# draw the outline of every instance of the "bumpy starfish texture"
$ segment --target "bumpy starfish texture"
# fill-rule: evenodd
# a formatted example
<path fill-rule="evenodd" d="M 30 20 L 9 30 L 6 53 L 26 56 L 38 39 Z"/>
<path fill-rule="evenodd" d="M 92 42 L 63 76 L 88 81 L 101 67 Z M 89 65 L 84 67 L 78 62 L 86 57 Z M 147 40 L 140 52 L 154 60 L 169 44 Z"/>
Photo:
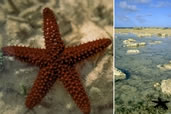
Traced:
<path fill-rule="evenodd" d="M 38 66 L 40 70 L 36 79 L 27 97 L 25 104 L 29 109 L 31 109 L 35 106 L 40 103 L 43 98 L 47 93 L 56 81 L 57 80 L 61 81 L 66 89 L 68 91 L 72 98 L 80 109 L 84 114 L 89 114 L 90 112 L 90 102 L 79 77 L 80 77 L 75 68 L 75 64 L 76 64 L 92 56 L 93 56 L 102 51 L 109 45 L 111 44 L 111 40 L 106 38 L 90 42 L 73 47 L 65 47 L 60 35 L 59 29 L 57 24 L 56 21 L 55 15 L 53 13 L 49 8 L 45 8 L 43 11 L 44 32 L 45 44 L 45 49 L 32 48 L 28 47 L 14 46 L 3 47 L 2 50 L 4 54 L 4 55 L 11 56 L 15 56 L 15 58 L 23 62 L 26 62 L 30 64 Z"/>

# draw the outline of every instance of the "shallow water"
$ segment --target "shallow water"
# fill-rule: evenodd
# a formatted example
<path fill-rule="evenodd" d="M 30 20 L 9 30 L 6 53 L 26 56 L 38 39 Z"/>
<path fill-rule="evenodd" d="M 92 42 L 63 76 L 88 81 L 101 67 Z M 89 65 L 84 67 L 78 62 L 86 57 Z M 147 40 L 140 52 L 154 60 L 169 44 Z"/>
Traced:
<path fill-rule="evenodd" d="M 148 113 L 152 110 L 156 110 L 158 109 L 153 109 L 154 103 L 150 101 L 155 99 L 159 96 L 167 100 L 171 98 L 164 95 L 159 91 L 155 89 L 153 85 L 158 82 L 160 82 L 169 78 L 171 78 L 171 71 L 164 71 L 158 68 L 157 69 L 157 65 L 162 64 L 167 64 L 171 59 L 171 38 L 160 38 L 156 36 L 140 38 L 135 35 L 131 34 L 116 34 L 117 38 L 115 40 L 116 47 L 115 48 L 115 62 L 116 60 L 115 66 L 125 72 L 126 71 L 128 75 L 127 74 L 127 79 L 120 81 L 115 82 L 116 86 L 115 87 L 116 113 L 122 113 L 130 112 L 130 110 L 136 110 L 134 106 L 139 106 L 139 108 L 136 107 L 139 112 L 143 112 L 144 109 L 142 107 L 149 109 L 149 111 L 144 111 L 144 113 Z M 128 38 L 132 38 L 136 40 L 136 42 L 146 42 L 147 45 L 146 45 L 142 47 L 133 48 L 123 47 L 123 40 L 127 40 Z M 126 53 L 128 49 L 137 49 L 141 52 L 138 54 L 128 54 Z M 153 42 L 156 41 L 162 41 L 162 43 L 158 44 L 150 44 L 148 43 Z M 158 112 L 163 111 L 162 113 L 171 112 L 171 110 L 164 111 L 162 109 Z M 168 104 L 168 108 L 170 107 L 170 104 Z"/>

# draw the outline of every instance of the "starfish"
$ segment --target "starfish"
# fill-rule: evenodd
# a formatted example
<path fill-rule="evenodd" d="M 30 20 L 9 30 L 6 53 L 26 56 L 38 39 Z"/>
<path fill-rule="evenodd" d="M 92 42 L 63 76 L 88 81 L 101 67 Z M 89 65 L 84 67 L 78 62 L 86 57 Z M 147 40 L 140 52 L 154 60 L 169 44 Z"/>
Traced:
<path fill-rule="evenodd" d="M 76 71 L 75 66 L 76 64 L 89 58 L 90 57 L 94 56 L 98 53 L 102 52 L 106 47 L 111 44 L 111 40 L 107 38 L 100 39 L 95 41 L 91 41 L 83 44 L 77 45 L 79 46 L 65 47 L 65 46 L 61 38 L 58 25 L 56 21 L 56 18 L 52 10 L 48 8 L 44 8 L 43 11 L 43 27 L 45 43 L 45 48 L 41 49 L 42 48 L 34 48 L 22 46 L 11 46 L 3 47 L 2 50 L 4 55 L 7 56 L 13 56 L 17 59 L 23 62 L 25 62 L 29 64 L 34 65 L 40 68 L 38 75 L 30 91 L 27 96 L 25 104 L 28 109 L 31 109 L 41 102 L 41 101 L 45 96 L 57 80 L 61 81 L 64 86 L 82 112 L 85 114 L 89 114 L 91 110 L 90 102 L 88 97 L 79 77 L 80 77 L 79 73 Z"/>
<path fill-rule="evenodd" d="M 169 101 L 162 101 L 160 97 L 158 97 L 158 101 L 151 101 L 158 104 L 153 107 L 157 108 L 160 107 L 164 109 L 165 110 L 169 109 L 168 108 L 166 104 L 167 103 L 169 103 Z"/>

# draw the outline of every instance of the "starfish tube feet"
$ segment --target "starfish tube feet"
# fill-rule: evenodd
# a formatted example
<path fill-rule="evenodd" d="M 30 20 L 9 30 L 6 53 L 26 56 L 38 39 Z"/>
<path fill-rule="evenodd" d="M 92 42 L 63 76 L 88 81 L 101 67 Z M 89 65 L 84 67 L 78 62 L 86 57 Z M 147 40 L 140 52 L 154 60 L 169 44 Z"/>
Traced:
<path fill-rule="evenodd" d="M 67 64 L 72 65 L 84 60 L 97 54 L 98 53 L 100 53 L 102 51 L 112 43 L 113 42 L 109 39 L 105 38 L 104 39 L 100 39 L 98 40 L 85 43 L 78 46 L 66 48 L 63 53 L 64 53 L 62 57 L 61 56 L 63 63 Z"/>
<path fill-rule="evenodd" d="M 42 99 L 47 93 L 54 83 L 56 82 L 57 77 L 56 73 L 57 74 L 56 70 L 53 69 L 57 69 L 57 67 L 50 65 L 52 66 L 48 66 L 44 68 L 40 69 L 40 71 L 38 75 L 36 80 L 35 81 L 33 86 L 30 92 L 27 97 L 25 104 L 29 109 L 31 109 L 38 104 L 39 104 Z"/>
<path fill-rule="evenodd" d="M 54 54 L 53 55 L 55 54 L 58 55 L 60 52 L 64 50 L 64 45 L 62 40 L 61 37 L 59 30 L 58 24 L 57 24 L 55 16 L 53 12 L 53 11 L 48 8 L 45 8 L 43 11 L 43 20 L 44 26 L 43 31 L 44 29 L 45 45 L 47 50 L 52 50 L 47 52 L 50 54 Z"/>
<path fill-rule="evenodd" d="M 57 67 L 52 65 L 49 66 L 45 67 L 41 69 L 40 70 L 36 80 L 35 81 L 33 86 L 29 94 L 28 95 L 25 103 L 28 108 L 31 109 L 38 104 L 39 104 L 42 99 L 47 93 L 49 90 L 53 85 L 56 81 L 57 77 L 57 73 L 56 70 L 53 69 L 57 69 Z"/>
<path fill-rule="evenodd" d="M 32 48 L 27 47 L 15 46 L 6 46 L 8 47 L 3 47 L 2 50 L 3 54 L 7 56 L 15 56 L 15 58 L 23 62 L 27 62 L 27 63 L 41 67 L 46 65 L 46 61 L 44 53 L 45 51 L 44 49 Z"/>
<path fill-rule="evenodd" d="M 90 112 L 90 103 L 87 95 L 84 89 L 84 87 L 83 87 L 79 78 L 80 77 L 78 73 L 77 73 L 75 69 L 67 66 L 63 66 L 63 69 L 59 77 L 59 80 L 62 81 L 62 82 L 64 86 L 67 90 L 77 105 L 82 111 L 85 114 L 89 114 Z"/>

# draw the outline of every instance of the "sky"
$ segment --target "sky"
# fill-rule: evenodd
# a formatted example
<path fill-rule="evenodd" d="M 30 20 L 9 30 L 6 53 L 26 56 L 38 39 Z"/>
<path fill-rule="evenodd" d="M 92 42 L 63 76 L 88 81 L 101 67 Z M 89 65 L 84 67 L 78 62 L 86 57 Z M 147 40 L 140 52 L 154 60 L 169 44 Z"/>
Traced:
<path fill-rule="evenodd" d="M 115 17 L 114 15 L 115 21 L 115 27 L 171 27 L 171 0 L 115 0 Z"/>

